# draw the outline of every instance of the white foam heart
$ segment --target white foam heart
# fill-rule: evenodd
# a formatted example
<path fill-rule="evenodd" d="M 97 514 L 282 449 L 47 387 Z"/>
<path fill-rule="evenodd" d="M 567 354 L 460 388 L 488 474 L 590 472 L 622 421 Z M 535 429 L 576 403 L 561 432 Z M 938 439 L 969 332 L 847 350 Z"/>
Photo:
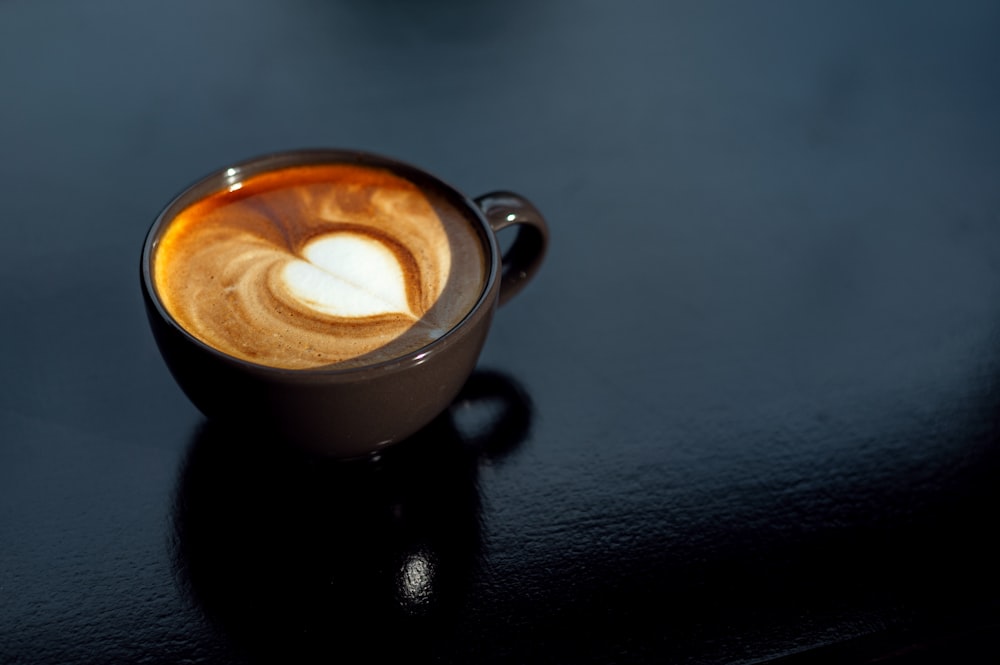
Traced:
<path fill-rule="evenodd" d="M 361 317 L 392 313 L 403 313 L 412 316 L 408 303 L 406 286 L 403 271 L 396 257 L 389 248 L 376 239 L 352 232 L 335 232 L 319 237 L 308 244 L 302 251 L 303 260 L 294 260 L 285 266 L 282 276 L 290 292 L 304 304 L 317 311 L 331 315 L 345 317 Z"/>

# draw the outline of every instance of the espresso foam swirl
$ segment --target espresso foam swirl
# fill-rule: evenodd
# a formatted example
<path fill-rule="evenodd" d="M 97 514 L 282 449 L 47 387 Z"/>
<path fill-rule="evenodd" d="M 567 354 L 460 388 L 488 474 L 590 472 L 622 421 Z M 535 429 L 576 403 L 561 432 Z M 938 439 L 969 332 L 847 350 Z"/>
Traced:
<path fill-rule="evenodd" d="M 167 309 L 184 328 L 206 343 L 230 355 L 266 365 L 296 369 L 339 363 L 362 364 L 387 359 L 420 347 L 439 337 L 465 315 L 478 297 L 484 273 L 482 251 L 471 227 L 457 215 L 439 215 L 418 187 L 386 171 L 350 165 L 327 165 L 291 168 L 252 177 L 230 191 L 215 194 L 186 208 L 170 223 L 157 248 L 154 265 L 155 284 Z"/>

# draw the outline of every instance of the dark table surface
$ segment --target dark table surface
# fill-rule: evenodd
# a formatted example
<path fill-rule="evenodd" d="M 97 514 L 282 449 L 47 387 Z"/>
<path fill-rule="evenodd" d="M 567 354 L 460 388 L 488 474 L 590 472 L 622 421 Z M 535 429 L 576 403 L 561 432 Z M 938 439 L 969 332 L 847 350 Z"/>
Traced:
<path fill-rule="evenodd" d="M 0 663 L 154 663 L 363 662 L 526 663 L 997 662 L 1000 625 L 997 526 L 1000 462 L 1000 6 L 995 2 L 604 2 L 573 0 L 443 1 L 4 2 L 0 12 Z M 550 220 L 553 245 L 537 281 L 499 312 L 476 374 L 449 413 L 375 464 L 349 465 L 298 459 L 276 447 L 241 440 L 202 417 L 177 388 L 161 360 L 145 320 L 138 283 L 139 246 L 155 214 L 176 192 L 207 172 L 262 152 L 318 146 L 366 149 L 420 165 L 472 196 L 503 187 L 529 196 Z"/>

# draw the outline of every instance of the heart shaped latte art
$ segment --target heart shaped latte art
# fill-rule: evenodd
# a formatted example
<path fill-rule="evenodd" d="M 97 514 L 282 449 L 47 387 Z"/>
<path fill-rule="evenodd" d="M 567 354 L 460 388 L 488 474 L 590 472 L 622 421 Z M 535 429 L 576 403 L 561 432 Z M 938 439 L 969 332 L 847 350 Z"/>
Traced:
<path fill-rule="evenodd" d="M 159 241 L 154 266 L 156 286 L 168 311 L 183 328 L 222 353 L 263 365 L 291 369 L 359 366 L 401 357 L 436 340 L 465 316 L 478 299 L 485 274 L 483 249 L 474 227 L 442 199 L 431 200 L 421 188 L 389 171 L 350 164 L 323 164 L 291 167 L 248 177 L 237 190 L 226 189 L 195 202 L 177 214 Z"/>
<path fill-rule="evenodd" d="M 360 318 L 388 314 L 403 314 L 417 319 L 409 306 L 406 279 L 402 266 L 392 250 L 376 238 L 356 233 L 343 231 L 328 233 L 309 242 L 301 251 L 303 258 L 291 261 L 283 269 L 282 276 L 289 293 L 303 304 L 318 312 L 332 316 Z"/>

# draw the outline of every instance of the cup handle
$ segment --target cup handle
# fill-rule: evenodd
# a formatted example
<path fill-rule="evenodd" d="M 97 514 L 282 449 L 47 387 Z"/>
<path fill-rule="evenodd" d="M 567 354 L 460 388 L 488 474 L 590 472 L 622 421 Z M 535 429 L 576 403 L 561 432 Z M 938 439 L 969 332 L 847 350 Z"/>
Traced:
<path fill-rule="evenodd" d="M 548 227 L 542 215 L 530 201 L 515 193 L 507 191 L 496 191 L 477 197 L 474 201 L 484 213 L 494 233 L 513 225 L 518 225 L 517 233 L 512 244 L 502 256 L 501 288 L 498 301 L 501 306 L 522 289 L 539 269 L 547 249 L 549 233 Z"/>

